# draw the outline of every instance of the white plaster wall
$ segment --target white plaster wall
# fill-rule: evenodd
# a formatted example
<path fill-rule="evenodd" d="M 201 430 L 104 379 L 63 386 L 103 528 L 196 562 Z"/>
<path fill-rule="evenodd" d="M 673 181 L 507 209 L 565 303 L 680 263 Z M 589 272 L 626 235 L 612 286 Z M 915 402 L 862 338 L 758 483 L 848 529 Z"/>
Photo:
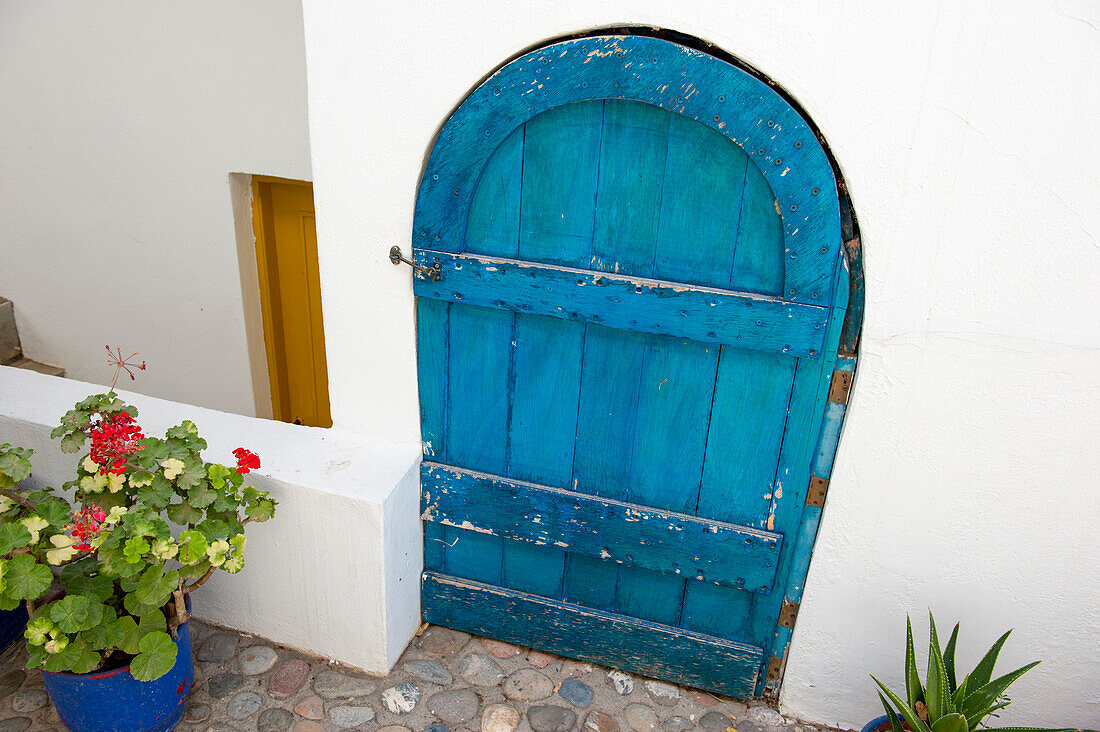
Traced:
<path fill-rule="evenodd" d="M 310 179 L 301 6 L 297 0 L 198 1 L 177 3 L 113 0 L 85 3 L 56 0 L 12 0 L 0 4 L 0 89 L 4 89 L 0 125 L 0 294 L 13 300 L 24 350 L 31 358 L 65 367 L 71 377 L 108 384 L 112 372 L 105 367 L 105 343 L 140 352 L 150 366 L 133 388 L 145 393 L 244 414 L 255 412 L 247 335 L 229 178 L 232 172 Z"/>
<path fill-rule="evenodd" d="M 1097 7 L 1081 0 L 1055 3 L 792 2 L 744 4 L 714 1 L 596 0 L 363 3 L 346 0 L 304 0 L 311 135 L 333 412 L 339 426 L 387 439 L 415 440 L 418 434 L 412 297 L 408 267 L 392 268 L 384 257 L 392 244 L 408 247 L 417 179 L 436 129 L 471 86 L 504 59 L 543 39 L 589 27 L 634 22 L 668 27 L 705 38 L 769 73 L 801 102 L 822 129 L 844 170 L 861 220 L 866 257 L 868 309 L 859 375 L 786 673 L 782 703 L 787 711 L 815 722 L 857 727 L 880 711 L 868 672 L 900 684 L 905 614 L 935 610 L 943 626 L 962 620 L 961 663 L 972 663 L 1004 628 L 1018 629 L 1004 652 L 1003 669 L 1040 657 L 1046 662 L 1019 682 L 1003 723 L 1100 727 L 1100 654 L 1096 652 L 1100 618 L 1100 508 L 1092 456 L 1100 430 L 1095 406 L 1100 395 L 1100 290 L 1097 279 L 1098 168 Z"/>
<path fill-rule="evenodd" d="M 122 398 L 139 409 L 138 420 L 146 434 L 160 434 L 187 418 L 195 422 L 209 446 L 203 457 L 213 461 L 232 461 L 232 449 L 243 445 L 260 455 L 262 468 L 248 475 L 250 483 L 270 492 L 280 504 L 272 521 L 248 525 L 245 569 L 237 575 L 218 574 L 194 596 L 194 612 L 198 618 L 251 633 L 371 672 L 384 673 L 391 668 L 418 625 L 421 532 L 416 509 L 407 505 L 409 495 L 415 504 L 419 494 L 419 446 L 382 444 L 336 429 L 309 428 L 215 411 L 121 391 Z M 98 390 L 94 385 L 0 366 L 0 440 L 34 449 L 32 480 L 41 485 L 58 486 L 74 477 L 77 456 L 63 454 L 48 434 L 75 402 Z"/>

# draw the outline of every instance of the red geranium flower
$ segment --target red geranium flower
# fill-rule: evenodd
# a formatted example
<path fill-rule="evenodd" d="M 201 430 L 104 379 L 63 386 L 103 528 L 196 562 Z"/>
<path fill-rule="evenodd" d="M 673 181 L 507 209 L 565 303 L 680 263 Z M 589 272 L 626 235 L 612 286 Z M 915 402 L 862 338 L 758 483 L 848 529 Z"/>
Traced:
<path fill-rule="evenodd" d="M 242 447 L 234 450 L 233 453 L 237 459 L 237 472 L 243 475 L 251 471 L 260 467 L 260 461 L 258 455 Z"/>
<path fill-rule="evenodd" d="M 125 473 L 127 457 L 142 447 L 136 443 L 144 437 L 140 427 L 127 412 L 119 412 L 102 418 L 91 430 L 92 446 L 89 454 L 92 460 L 113 474 Z"/>

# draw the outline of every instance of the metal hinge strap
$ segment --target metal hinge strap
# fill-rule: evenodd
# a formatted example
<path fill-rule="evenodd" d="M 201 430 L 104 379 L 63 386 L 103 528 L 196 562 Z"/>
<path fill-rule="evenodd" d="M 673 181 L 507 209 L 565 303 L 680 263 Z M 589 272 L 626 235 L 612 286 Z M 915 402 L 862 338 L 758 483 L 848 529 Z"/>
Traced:
<path fill-rule="evenodd" d="M 784 658 L 779 656 L 771 656 L 768 663 L 765 680 L 766 685 L 771 686 L 778 684 L 781 678 Z"/>
<path fill-rule="evenodd" d="M 799 603 L 794 602 L 784 599 L 778 620 L 778 625 L 790 628 L 794 628 L 799 608 Z"/>
<path fill-rule="evenodd" d="M 812 476 L 810 481 L 805 504 L 819 508 L 823 508 L 825 500 L 827 495 L 829 483 L 829 479 Z"/>

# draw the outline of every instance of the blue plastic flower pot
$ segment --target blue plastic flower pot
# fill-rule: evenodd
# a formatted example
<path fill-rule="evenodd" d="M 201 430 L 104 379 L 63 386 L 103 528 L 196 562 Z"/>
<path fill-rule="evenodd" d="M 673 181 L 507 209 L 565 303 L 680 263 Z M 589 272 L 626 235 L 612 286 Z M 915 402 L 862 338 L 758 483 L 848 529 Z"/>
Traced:
<path fill-rule="evenodd" d="M 16 639 L 22 637 L 28 618 L 25 604 L 21 602 L 16 609 L 8 611 L 0 610 L 0 650 L 4 649 Z"/>
<path fill-rule="evenodd" d="M 883 714 L 882 716 L 875 718 L 869 722 L 862 728 L 861 732 L 874 732 L 882 725 L 886 725 L 889 730 L 889 717 Z"/>
<path fill-rule="evenodd" d="M 129 666 L 115 670 L 85 674 L 42 672 L 46 688 L 61 720 L 71 732 L 166 732 L 175 728 L 184 714 L 186 699 L 194 679 L 189 623 L 184 623 L 178 630 L 176 663 L 168 673 L 156 680 L 145 682 L 134 679 L 129 670 Z"/>

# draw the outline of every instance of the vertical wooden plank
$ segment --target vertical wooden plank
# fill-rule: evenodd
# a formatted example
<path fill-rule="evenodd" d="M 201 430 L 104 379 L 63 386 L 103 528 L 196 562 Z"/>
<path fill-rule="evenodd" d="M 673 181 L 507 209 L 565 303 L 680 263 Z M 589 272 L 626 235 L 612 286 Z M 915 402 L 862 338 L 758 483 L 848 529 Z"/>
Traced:
<path fill-rule="evenodd" d="M 609 272 L 647 276 L 651 274 L 659 221 L 670 119 L 675 115 L 661 108 L 638 102 L 607 100 L 605 104 L 600 158 L 599 183 L 596 201 L 593 247 L 590 269 Z"/>
<path fill-rule="evenodd" d="M 628 497 L 631 502 L 690 514 L 696 505 L 702 471 L 719 348 L 712 345 L 652 335 L 648 337 L 642 373 Z M 674 625 L 679 623 L 685 579 L 634 568 L 622 567 L 619 574 L 617 597 L 619 609 L 625 614 Z"/>
<path fill-rule="evenodd" d="M 603 107 L 603 102 L 583 102 L 552 109 L 528 121 L 525 127 L 523 148 L 520 257 L 559 265 L 584 266 L 589 260 L 591 251 Z"/>
<path fill-rule="evenodd" d="M 487 162 L 471 201 L 467 223 L 464 251 L 473 253 L 513 258 L 518 254 L 518 240 L 523 157 L 524 127 L 520 126 L 503 141 Z"/>
<path fill-rule="evenodd" d="M 518 314 L 516 323 L 514 367 L 514 389 L 509 435 L 509 477 L 565 488 L 571 483 L 581 372 L 583 324 L 550 317 Z M 548 597 L 560 598 L 565 557 L 564 551 L 518 542 L 506 542 L 504 556 L 504 583 L 507 587 Z"/>
<path fill-rule="evenodd" d="M 446 415 L 448 370 L 447 336 L 449 330 L 448 317 L 449 303 L 423 298 L 417 298 L 417 355 L 419 395 L 423 452 L 426 459 L 441 461 L 447 460 L 444 428 Z M 443 571 L 445 531 L 442 526 L 427 521 L 424 525 L 424 562 L 426 570 Z"/>
<path fill-rule="evenodd" d="M 638 390 L 645 350 L 645 335 L 589 324 L 586 330 L 575 458 L 573 468 L 575 491 L 621 500 L 627 498 L 637 410 Z M 563 594 L 563 600 L 609 611 L 615 610 L 616 587 L 619 568 L 614 562 L 572 554 L 567 563 Z"/>
<path fill-rule="evenodd" d="M 569 105 L 545 113 L 525 124 L 522 146 L 521 183 L 519 188 L 517 256 L 523 259 L 578 265 L 587 262 L 592 244 L 593 209 L 599 177 L 599 150 L 603 112 L 602 102 Z M 507 476 L 564 487 L 571 481 L 584 325 L 552 318 L 517 314 L 513 346 L 513 371 L 514 389 L 511 395 Z M 566 554 L 557 549 L 507 541 L 503 549 L 503 583 L 509 587 L 545 596 L 560 597 Z"/>
<path fill-rule="evenodd" d="M 514 313 L 452 304 L 450 316 L 450 350 L 447 406 L 448 462 L 453 465 L 501 475 L 506 466 L 509 370 Z M 480 581 L 499 584 L 501 580 L 502 544 L 500 539 L 470 531 L 448 528 L 445 533 L 445 571 L 450 574 Z"/>
<path fill-rule="evenodd" d="M 749 162 L 745 176 L 745 188 L 730 283 L 732 289 L 778 295 L 782 292 L 785 271 L 783 225 L 772 190 L 755 164 Z"/>
<path fill-rule="evenodd" d="M 829 378 L 836 361 L 836 352 L 843 326 L 843 309 L 834 307 L 828 326 L 823 357 L 816 359 L 798 359 L 787 426 L 776 477 L 776 485 L 767 527 L 795 538 L 801 526 L 813 458 L 815 454 L 828 394 Z M 790 571 L 796 552 L 810 550 L 794 540 L 783 544 L 775 583 L 776 591 L 769 596 L 755 595 L 750 615 L 751 638 L 769 653 L 774 652 L 778 632 L 776 621 L 789 582 L 793 581 Z M 846 304 L 846 293 L 839 293 L 844 277 L 838 277 L 835 281 L 833 299 Z"/>
<path fill-rule="evenodd" d="M 728 284 L 740 217 L 742 192 L 748 158 L 738 146 L 720 133 L 696 121 L 677 115 L 671 120 L 654 276 L 671 280 L 725 288 Z"/>

